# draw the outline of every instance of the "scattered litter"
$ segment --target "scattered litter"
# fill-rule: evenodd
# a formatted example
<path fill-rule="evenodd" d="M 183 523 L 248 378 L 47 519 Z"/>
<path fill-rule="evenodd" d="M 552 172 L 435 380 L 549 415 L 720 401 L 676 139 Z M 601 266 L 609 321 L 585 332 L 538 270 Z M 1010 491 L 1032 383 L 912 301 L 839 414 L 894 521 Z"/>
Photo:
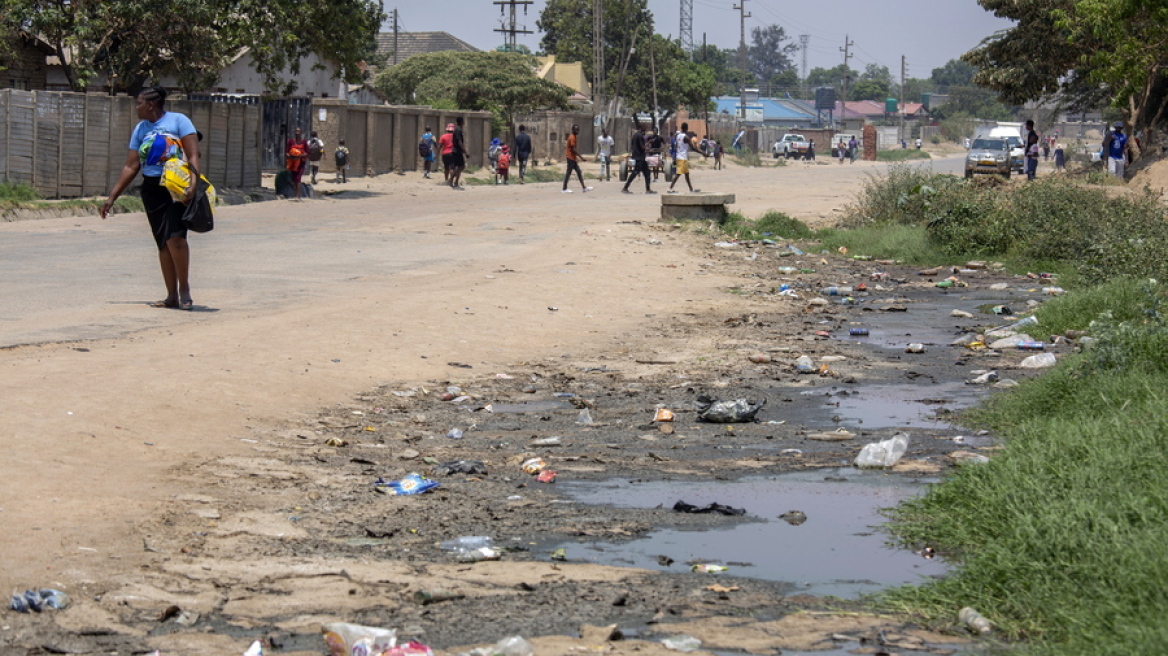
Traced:
<path fill-rule="evenodd" d="M 364 626 L 346 623 L 332 623 L 322 625 L 321 631 L 331 656 L 349 656 L 353 654 L 383 654 L 396 646 L 396 630 Z"/>
<path fill-rule="evenodd" d="M 484 548 L 494 548 L 493 537 L 479 535 L 481 536 L 463 536 L 453 539 L 441 541 L 437 545 L 440 551 L 447 553 L 463 553 Z"/>
<path fill-rule="evenodd" d="M 989 290 L 999 291 L 1006 290 L 1010 287 L 1008 283 L 1000 282 L 1002 283 L 995 283 L 990 285 Z"/>
<path fill-rule="evenodd" d="M 854 438 L 855 434 L 843 428 L 840 428 L 834 431 L 815 433 L 807 435 L 806 439 L 817 441 L 823 441 L 827 442 L 836 441 L 846 441 Z"/>
<path fill-rule="evenodd" d="M 990 343 L 989 342 L 989 347 L 996 350 L 1014 348 L 1021 342 L 1030 342 L 1034 340 L 1028 335 L 1022 334 L 1015 335 L 996 340 Z"/>
<path fill-rule="evenodd" d="M 416 590 L 413 595 L 413 600 L 420 605 L 426 605 L 465 598 L 464 594 L 446 590 Z"/>
<path fill-rule="evenodd" d="M 917 354 L 924 353 L 926 349 L 923 343 L 910 343 L 905 349 L 905 353 L 912 353 Z"/>
<path fill-rule="evenodd" d="M 521 464 L 521 468 L 525 473 L 532 474 L 537 474 L 547 467 L 547 463 L 541 458 L 535 457 L 527 460 Z"/>
<path fill-rule="evenodd" d="M 989 458 L 985 455 L 963 450 L 948 453 L 948 458 L 952 460 L 955 464 L 961 465 L 978 464 L 985 464 L 989 462 Z"/>
<path fill-rule="evenodd" d="M 263 656 L 264 653 L 262 641 L 256 639 L 243 654 L 243 656 Z"/>
<path fill-rule="evenodd" d="M 348 446 L 349 442 L 343 439 L 336 437 L 330 437 L 325 441 L 325 445 L 331 447 L 343 447 Z"/>
<path fill-rule="evenodd" d="M 718 573 L 725 572 L 729 570 L 728 566 L 713 564 L 696 564 L 691 567 L 691 571 L 698 573 Z"/>
<path fill-rule="evenodd" d="M 892 467 L 904 454 L 907 450 L 910 436 L 906 433 L 898 433 L 891 438 L 865 445 L 855 460 L 855 466 L 862 468 L 883 468 Z"/>
<path fill-rule="evenodd" d="M 578 425 L 593 425 L 594 421 L 588 408 L 581 409 L 575 422 Z"/>
<path fill-rule="evenodd" d="M 717 503 L 711 503 L 702 507 L 695 506 L 679 500 L 673 507 L 674 511 L 690 514 L 718 514 L 726 516 L 740 516 L 746 514 L 746 510 Z"/>
<path fill-rule="evenodd" d="M 695 405 L 698 412 L 698 420 L 713 423 L 744 423 L 754 421 L 757 413 L 766 403 L 765 399 L 757 403 L 747 399 L 739 399 L 732 401 L 721 401 L 702 395 L 697 398 Z"/>
<path fill-rule="evenodd" d="M 21 595 L 14 594 L 10 599 L 10 608 L 18 613 L 41 612 L 45 609 L 62 610 L 66 609 L 71 603 L 69 597 L 63 592 L 53 589 L 31 589 L 26 591 Z"/>
<path fill-rule="evenodd" d="M 553 436 L 536 439 L 531 442 L 531 446 L 558 446 L 562 445 L 562 438 L 559 436 Z"/>
<path fill-rule="evenodd" d="M 783 449 L 779 454 L 786 455 L 790 455 L 801 456 L 803 455 L 803 451 L 799 449 L 791 448 Z"/>
<path fill-rule="evenodd" d="M 464 435 L 464 431 L 458 428 L 454 428 L 446 433 L 446 438 L 457 439 L 462 439 Z"/>
<path fill-rule="evenodd" d="M 558 474 L 555 470 L 545 469 L 539 473 L 536 480 L 541 483 L 554 483 Z"/>
<path fill-rule="evenodd" d="M 663 408 L 658 408 L 655 413 L 654 420 L 656 422 L 670 422 L 674 421 L 675 415 L 671 410 Z"/>
<path fill-rule="evenodd" d="M 968 627 L 971 631 L 982 634 L 990 633 L 992 627 L 988 620 L 971 607 L 964 607 L 959 612 L 958 617 L 960 621 Z"/>
<path fill-rule="evenodd" d="M 973 314 L 969 312 L 957 309 L 951 311 L 949 316 L 957 318 L 973 318 Z"/>
<path fill-rule="evenodd" d="M 665 638 L 661 641 L 664 646 L 669 649 L 686 653 L 695 651 L 701 647 L 702 643 L 699 639 L 688 635 L 678 635 Z"/>
<path fill-rule="evenodd" d="M 457 460 L 440 464 L 434 467 L 430 470 L 431 474 L 439 476 L 446 476 L 463 474 L 468 475 L 487 475 L 488 471 L 484 462 L 477 460 Z"/>
<path fill-rule="evenodd" d="M 748 356 L 748 361 L 758 364 L 764 364 L 772 362 L 772 357 L 764 353 L 755 353 Z"/>
<path fill-rule="evenodd" d="M 416 473 L 411 473 L 397 481 L 386 481 L 379 477 L 374 483 L 374 490 L 385 494 L 399 496 L 418 495 L 439 487 L 439 483 Z"/>
<path fill-rule="evenodd" d="M 1057 364 L 1056 356 L 1050 352 L 1030 356 L 1022 360 L 1020 367 L 1034 369 L 1051 367 Z"/>
<path fill-rule="evenodd" d="M 804 512 L 797 510 L 791 510 L 778 516 L 782 519 L 789 524 L 795 526 L 799 526 L 807 521 L 807 517 Z"/>
<path fill-rule="evenodd" d="M 1065 293 L 1064 289 L 1060 287 L 1055 286 L 1053 287 L 1043 287 L 1041 292 L 1046 295 L 1057 296 Z"/>
<path fill-rule="evenodd" d="M 732 242 L 717 242 L 713 245 L 720 248 L 736 248 L 739 244 Z"/>
<path fill-rule="evenodd" d="M 869 336 L 871 331 L 867 328 L 851 328 L 849 331 L 849 335 L 854 336 Z"/>
<path fill-rule="evenodd" d="M 799 374 L 806 374 L 815 373 L 817 370 L 812 359 L 806 355 L 802 355 L 796 361 L 796 369 Z"/>

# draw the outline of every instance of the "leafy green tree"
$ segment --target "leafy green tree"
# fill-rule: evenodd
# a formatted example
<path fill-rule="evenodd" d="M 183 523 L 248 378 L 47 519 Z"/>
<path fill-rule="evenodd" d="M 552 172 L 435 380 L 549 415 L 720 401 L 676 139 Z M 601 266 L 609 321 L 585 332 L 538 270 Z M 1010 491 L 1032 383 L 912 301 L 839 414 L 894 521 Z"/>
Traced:
<path fill-rule="evenodd" d="M 889 83 L 881 80 L 863 78 L 856 82 L 849 92 L 849 100 L 870 100 L 882 103 L 890 97 L 891 91 Z"/>
<path fill-rule="evenodd" d="M 829 69 L 818 67 L 814 68 L 808 73 L 807 82 L 809 88 L 826 87 L 835 87 L 838 100 L 842 98 L 842 93 L 844 85 L 847 80 L 855 81 L 860 76 L 858 72 L 845 65 L 841 64 Z"/>
<path fill-rule="evenodd" d="M 931 83 L 936 86 L 937 92 L 946 94 L 950 85 L 967 86 L 972 84 L 976 69 L 970 64 L 959 59 L 951 59 L 944 66 L 933 69 L 930 79 Z"/>
<path fill-rule="evenodd" d="M 394 104 L 421 104 L 458 109 L 492 111 L 501 123 L 512 126 L 514 115 L 544 108 L 567 109 L 570 92 L 565 86 L 535 76 L 535 58 L 517 53 L 491 52 L 441 52 L 416 55 L 393 67 L 382 71 L 373 84 Z"/>
<path fill-rule="evenodd" d="M 0 0 L 0 23 L 15 22 L 50 45 L 62 62 L 65 76 L 73 90 L 83 91 L 102 73 L 116 90 L 135 90 L 147 82 L 173 74 L 187 91 L 211 86 L 223 64 L 246 47 L 270 91 L 287 93 L 295 89 L 295 82 L 284 79 L 285 69 L 294 77 L 300 73 L 300 59 L 312 52 L 343 67 L 350 82 L 361 79 L 361 62 L 375 49 L 375 36 L 384 17 L 380 0 L 337 0 L 324 4 L 287 0 L 190 0 L 174 7 L 172 16 L 161 12 L 159 6 L 139 0 L 104 0 L 100 2 L 51 0 Z"/>
<path fill-rule="evenodd" d="M 595 41 L 592 0 L 548 0 L 536 23 L 537 27 L 543 34 L 540 44 L 542 50 L 563 62 L 582 62 L 586 76 L 592 77 L 594 69 L 593 45 Z M 621 65 L 629 50 L 641 47 L 640 41 L 653 33 L 653 15 L 648 9 L 646 0 L 604 0 L 603 7 L 605 25 L 603 37 L 606 78 L 615 84 Z M 638 43 L 633 42 L 636 33 Z"/>
<path fill-rule="evenodd" d="M 796 69 L 791 57 L 799 50 L 799 46 L 789 42 L 789 38 L 781 26 L 773 24 L 762 28 L 756 27 L 751 29 L 751 44 L 747 50 L 747 70 L 754 78 L 756 84 L 764 84 L 776 76 Z"/>
<path fill-rule="evenodd" d="M 655 34 L 645 41 L 644 47 L 639 46 L 630 63 L 622 94 L 632 109 L 656 115 L 659 122 L 666 119 L 679 108 L 683 106 L 696 113 L 708 110 L 716 85 L 713 69 L 707 65 L 690 60 L 677 42 Z M 653 75 L 656 71 L 656 106 L 653 101 Z"/>

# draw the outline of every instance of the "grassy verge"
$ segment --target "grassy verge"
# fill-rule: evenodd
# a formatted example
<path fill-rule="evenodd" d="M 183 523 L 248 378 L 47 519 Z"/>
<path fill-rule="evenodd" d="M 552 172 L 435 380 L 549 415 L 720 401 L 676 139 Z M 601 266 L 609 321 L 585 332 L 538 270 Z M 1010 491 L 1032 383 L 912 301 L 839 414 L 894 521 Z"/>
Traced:
<path fill-rule="evenodd" d="M 1168 605 L 1168 477 L 1168 333 L 1168 319 L 1160 313 L 1167 287 L 1152 283 L 1120 279 L 1046 303 L 1038 314 L 1042 329 L 1089 328 L 1097 343 L 1093 349 L 1065 358 L 1054 371 L 995 397 L 969 417 L 1008 434 L 1005 448 L 986 465 L 966 467 L 922 497 L 891 511 L 893 532 L 906 544 L 932 544 L 959 565 L 945 580 L 890 591 L 884 599 L 892 607 L 951 625 L 958 609 L 970 604 L 991 620 L 1006 637 L 1028 639 L 1016 652 L 1065 655 L 1160 653 L 1168 636 L 1168 624 L 1162 621 Z"/>
<path fill-rule="evenodd" d="M 901 162 L 915 160 L 927 160 L 931 159 L 931 155 L 927 152 L 914 149 L 905 149 L 879 150 L 876 157 L 877 161 L 886 162 Z"/>
<path fill-rule="evenodd" d="M 96 198 L 56 200 L 44 200 L 36 190 L 28 184 L 0 183 L 0 216 L 18 212 L 22 210 L 36 211 L 40 210 L 62 212 L 75 212 L 79 214 L 96 213 L 106 199 Z M 122 196 L 113 205 L 113 213 L 144 212 L 144 207 L 140 198 L 132 196 Z"/>
<path fill-rule="evenodd" d="M 785 214 L 777 211 L 772 210 L 755 220 L 751 220 L 739 213 L 735 212 L 730 213 L 722 227 L 723 232 L 732 237 L 739 239 L 776 239 L 797 240 L 813 238 L 816 233 L 804 223 Z"/>

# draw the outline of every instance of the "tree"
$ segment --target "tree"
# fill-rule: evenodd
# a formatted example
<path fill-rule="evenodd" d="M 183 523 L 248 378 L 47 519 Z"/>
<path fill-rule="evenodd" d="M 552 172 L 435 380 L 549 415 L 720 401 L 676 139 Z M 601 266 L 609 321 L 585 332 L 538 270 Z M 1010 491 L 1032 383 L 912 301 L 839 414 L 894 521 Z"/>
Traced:
<path fill-rule="evenodd" d="M 756 83 L 765 84 L 774 77 L 795 69 L 791 58 L 800 47 L 790 42 L 784 30 L 780 25 L 771 25 L 763 28 L 754 27 L 751 31 L 751 44 L 747 50 L 747 71 L 754 76 Z"/>
<path fill-rule="evenodd" d="M 842 88 L 843 84 L 850 79 L 855 79 L 861 75 L 845 65 L 841 64 L 834 68 L 828 69 L 817 67 L 813 68 L 807 75 L 807 85 L 813 89 L 817 86 L 835 86 L 836 89 Z"/>
<path fill-rule="evenodd" d="M 939 93 L 947 93 L 950 85 L 967 86 L 972 84 L 976 69 L 970 64 L 959 59 L 951 59 L 944 66 L 933 69 L 930 80 L 935 85 Z"/>
<path fill-rule="evenodd" d="M 850 100 L 870 100 L 882 103 L 890 96 L 891 90 L 889 83 L 881 80 L 862 78 L 852 87 L 848 94 Z"/>
<path fill-rule="evenodd" d="M 297 0 L 190 0 L 175 8 L 173 15 L 162 15 L 157 5 L 136 0 L 104 0 L 100 3 L 57 0 L 0 0 L 0 22 L 14 21 L 49 44 L 57 54 L 71 88 L 82 92 L 100 75 L 105 75 L 114 89 L 133 90 L 169 75 L 175 76 L 185 90 L 192 91 L 211 86 L 223 64 L 246 47 L 270 91 L 291 92 L 296 82 L 281 78 L 285 69 L 294 77 L 300 73 L 300 59 L 312 52 L 341 66 L 350 82 L 361 79 L 361 62 L 375 49 L 375 36 L 384 17 L 379 0 L 338 0 L 327 3 L 310 3 Z M 328 26 L 327 30 L 305 30 L 305 25 Z"/>
<path fill-rule="evenodd" d="M 586 76 L 591 77 L 594 71 L 594 41 L 593 0 L 548 0 L 536 23 L 537 27 L 543 34 L 540 44 L 543 51 L 564 62 L 582 62 Z M 603 0 L 604 23 L 605 27 L 603 37 L 606 78 L 615 81 L 619 74 L 620 66 L 633 44 L 633 35 L 638 32 L 641 39 L 653 33 L 653 17 L 647 6 L 647 0 Z"/>
<path fill-rule="evenodd" d="M 684 106 L 694 112 L 708 110 L 717 83 L 711 66 L 689 60 L 679 43 L 655 34 L 639 46 L 629 66 L 622 95 L 632 108 L 657 115 L 659 121 L 664 120 L 677 109 Z M 653 75 L 656 71 L 657 102 L 654 106 Z"/>
<path fill-rule="evenodd" d="M 401 63 L 380 73 L 374 83 L 392 104 L 427 104 L 439 106 L 452 106 L 457 109 L 493 111 L 502 123 L 511 126 L 514 115 L 542 108 L 567 109 L 570 92 L 565 86 L 535 76 L 535 58 L 517 53 L 490 52 L 441 52 L 415 55 Z"/>

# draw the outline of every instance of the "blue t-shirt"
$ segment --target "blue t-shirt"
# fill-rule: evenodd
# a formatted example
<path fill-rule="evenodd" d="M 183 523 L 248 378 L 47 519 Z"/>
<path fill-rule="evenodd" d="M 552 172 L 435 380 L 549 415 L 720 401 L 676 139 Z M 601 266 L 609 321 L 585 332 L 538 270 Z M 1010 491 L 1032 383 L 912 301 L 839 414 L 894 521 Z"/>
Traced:
<path fill-rule="evenodd" d="M 143 120 L 136 127 L 132 134 L 129 145 L 130 150 L 137 151 L 151 135 L 163 135 L 179 140 L 184 137 L 196 133 L 196 129 L 188 117 L 183 114 L 175 112 L 166 112 L 159 120 L 154 122 Z M 144 161 L 141 167 L 141 173 L 145 176 L 158 177 L 163 174 L 163 163 L 148 163 Z"/>
<path fill-rule="evenodd" d="M 1112 139 L 1110 143 L 1109 156 L 1113 159 L 1125 159 L 1125 148 L 1128 138 L 1126 134 L 1120 133 L 1116 133 L 1112 135 Z"/>

